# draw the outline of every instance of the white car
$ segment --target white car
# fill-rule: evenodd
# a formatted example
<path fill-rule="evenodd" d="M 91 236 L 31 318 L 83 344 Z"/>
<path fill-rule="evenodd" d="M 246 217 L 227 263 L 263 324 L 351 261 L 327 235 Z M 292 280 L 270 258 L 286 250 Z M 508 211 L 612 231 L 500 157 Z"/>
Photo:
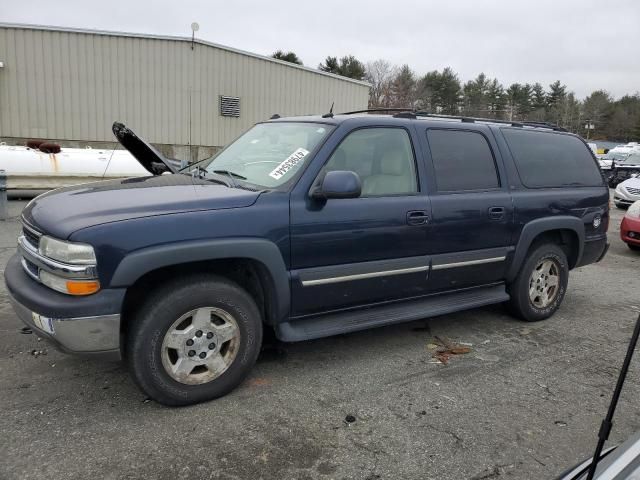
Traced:
<path fill-rule="evenodd" d="M 633 203 L 640 200 L 640 177 L 632 177 L 618 184 L 615 190 L 614 197 L 614 202 L 617 208 L 627 208 Z"/>

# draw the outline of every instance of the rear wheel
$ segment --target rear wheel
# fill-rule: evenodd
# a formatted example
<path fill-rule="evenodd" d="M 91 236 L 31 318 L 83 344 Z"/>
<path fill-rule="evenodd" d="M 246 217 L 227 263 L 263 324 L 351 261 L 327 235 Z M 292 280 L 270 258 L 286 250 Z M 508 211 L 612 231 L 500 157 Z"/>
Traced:
<path fill-rule="evenodd" d="M 185 281 L 168 284 L 153 292 L 133 320 L 126 343 L 129 367 L 136 382 L 145 393 L 158 402 L 168 405 L 186 405 L 208 400 L 224 395 L 232 390 L 246 377 L 257 358 L 262 340 L 262 324 L 258 308 L 249 294 L 236 284 L 220 277 L 203 274 Z"/>
<path fill-rule="evenodd" d="M 537 321 L 545 319 L 554 314 L 561 304 L 565 294 L 568 281 L 568 265 L 566 255 L 560 247 L 554 244 L 542 244 L 530 252 L 522 268 L 515 280 L 509 287 L 510 299 L 509 304 L 510 310 L 517 316 L 526 321 Z"/>

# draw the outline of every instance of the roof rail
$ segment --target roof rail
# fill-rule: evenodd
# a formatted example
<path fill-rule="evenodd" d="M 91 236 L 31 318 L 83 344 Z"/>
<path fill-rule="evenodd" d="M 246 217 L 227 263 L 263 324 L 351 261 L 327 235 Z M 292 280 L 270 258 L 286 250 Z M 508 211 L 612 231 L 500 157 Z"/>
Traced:
<path fill-rule="evenodd" d="M 495 119 L 488 118 L 472 117 L 452 115 L 437 114 L 421 111 L 415 111 L 413 112 L 416 116 L 423 117 L 453 119 L 460 120 L 466 123 L 485 122 L 509 125 L 515 127 L 521 127 L 526 126 L 553 129 L 551 130 L 566 132 L 567 130 L 562 127 L 547 122 L 527 121 L 518 121 Z"/>
<path fill-rule="evenodd" d="M 416 110 L 410 107 L 404 108 L 379 108 L 358 110 L 340 113 L 339 115 L 348 115 L 362 113 L 380 112 L 385 113 L 395 113 L 393 116 L 397 118 L 412 118 L 423 117 L 459 120 L 464 123 L 484 122 L 502 124 L 520 128 L 525 126 L 551 129 L 555 131 L 566 132 L 568 131 L 564 128 L 548 122 L 532 121 L 525 120 L 523 121 L 517 121 L 455 115 L 439 114 Z"/>
<path fill-rule="evenodd" d="M 415 110 L 409 106 L 404 108 L 381 108 L 367 109 L 345 112 L 337 114 L 339 115 L 348 115 L 361 113 L 380 112 L 412 112 Z"/>

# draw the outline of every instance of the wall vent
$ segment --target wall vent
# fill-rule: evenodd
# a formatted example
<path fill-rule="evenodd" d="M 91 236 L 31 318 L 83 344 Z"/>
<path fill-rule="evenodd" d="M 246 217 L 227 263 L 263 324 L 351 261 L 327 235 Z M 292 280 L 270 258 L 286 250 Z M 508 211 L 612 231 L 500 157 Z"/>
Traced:
<path fill-rule="evenodd" d="M 219 97 L 220 101 L 220 115 L 230 117 L 240 117 L 240 97 L 222 96 Z"/>

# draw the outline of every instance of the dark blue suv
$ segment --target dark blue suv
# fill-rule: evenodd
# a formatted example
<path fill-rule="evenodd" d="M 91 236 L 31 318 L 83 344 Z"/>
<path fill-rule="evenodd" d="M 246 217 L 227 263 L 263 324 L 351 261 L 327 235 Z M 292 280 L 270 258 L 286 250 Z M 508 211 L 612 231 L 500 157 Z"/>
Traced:
<path fill-rule="evenodd" d="M 609 193 L 593 154 L 581 138 L 548 125 L 438 116 L 411 112 L 378 115 L 354 112 L 347 114 L 273 119 L 255 126 L 215 156 L 181 171 L 124 125 L 114 124 L 115 137 L 153 174 L 147 177 L 94 183 L 56 190 L 36 198 L 25 208 L 18 252 L 6 266 L 5 279 L 16 312 L 23 321 L 66 351 L 126 359 L 137 384 L 150 396 L 163 404 L 182 405 L 215 398 L 230 391 L 247 375 L 260 351 L 264 328 L 271 328 L 282 341 L 300 341 L 433 316 L 501 302 L 526 322 L 546 319 L 558 309 L 565 295 L 570 269 L 601 260 L 608 248 Z"/>

